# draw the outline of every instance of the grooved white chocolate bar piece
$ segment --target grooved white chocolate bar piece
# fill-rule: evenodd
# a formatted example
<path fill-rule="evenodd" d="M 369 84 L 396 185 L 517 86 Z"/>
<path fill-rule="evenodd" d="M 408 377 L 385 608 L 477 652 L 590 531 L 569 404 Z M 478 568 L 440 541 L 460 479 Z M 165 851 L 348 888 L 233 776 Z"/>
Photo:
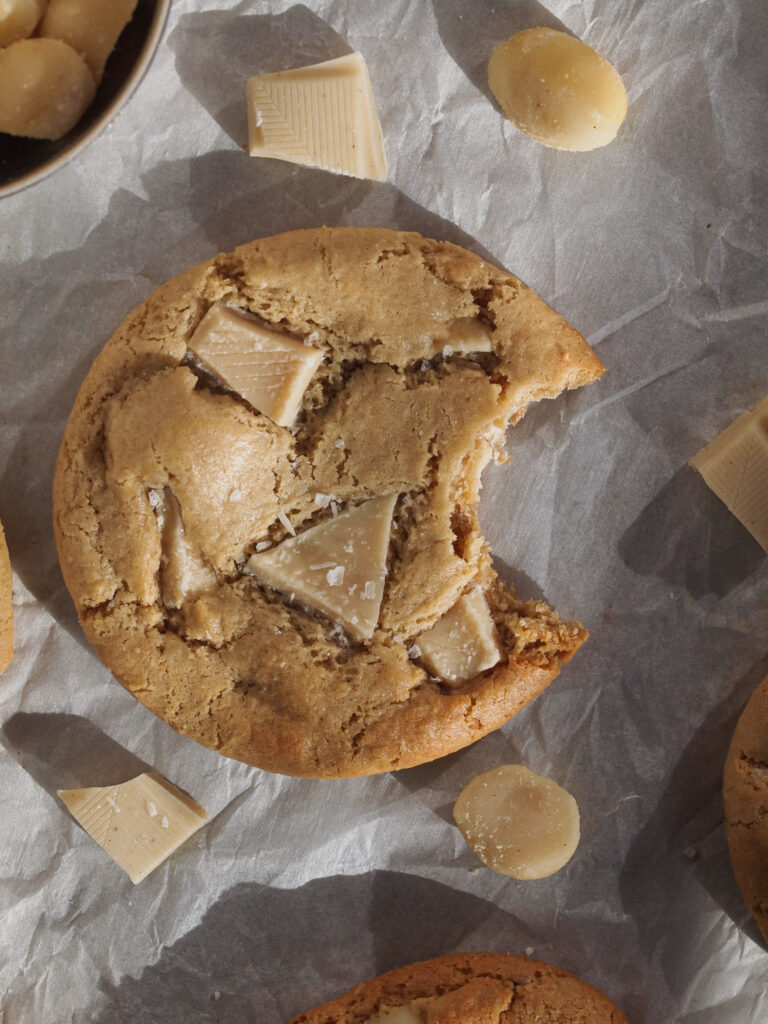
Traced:
<path fill-rule="evenodd" d="M 301 601 L 335 619 L 356 639 L 370 638 L 376 628 L 383 594 L 392 517 L 397 495 L 387 495 L 371 499 L 282 542 L 279 546 L 251 557 L 247 565 L 255 575 L 283 592 L 291 592 Z"/>
<path fill-rule="evenodd" d="M 353 53 L 343 57 L 310 66 L 250 78 L 247 85 L 250 155 L 280 159 L 369 179 L 386 180 L 387 170 L 381 128 L 376 109 L 368 68 L 361 54 Z"/>
<path fill-rule="evenodd" d="M 257 410 L 263 413 L 279 425 L 288 426 L 296 416 L 306 389 L 323 358 L 322 351 L 299 341 L 286 334 L 268 328 L 249 315 L 231 308 L 222 302 L 216 302 L 207 312 L 193 334 L 188 347 L 205 366 Z"/>
<path fill-rule="evenodd" d="M 497 664 L 502 656 L 495 626 L 482 590 L 476 589 L 464 595 L 428 630 L 417 637 L 416 643 L 420 651 L 419 660 L 432 674 L 449 683 L 458 684 Z"/>
<path fill-rule="evenodd" d="M 701 474 L 709 487 L 752 534 L 761 546 L 768 552 L 768 396 L 755 409 L 740 416 L 688 462 Z"/>
<path fill-rule="evenodd" d="M 204 808 L 166 780 L 154 774 L 145 773 L 127 782 L 113 786 L 57 791 L 58 795 L 81 826 L 129 876 L 134 885 L 141 881 L 206 822 L 209 816 Z"/>

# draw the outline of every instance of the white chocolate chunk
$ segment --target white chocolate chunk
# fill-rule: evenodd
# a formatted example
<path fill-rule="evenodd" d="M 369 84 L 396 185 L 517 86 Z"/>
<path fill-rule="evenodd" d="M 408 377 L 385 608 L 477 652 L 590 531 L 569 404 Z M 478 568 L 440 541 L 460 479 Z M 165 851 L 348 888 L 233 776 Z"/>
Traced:
<path fill-rule="evenodd" d="M 703 477 L 709 487 L 752 534 L 764 550 L 768 551 L 768 396 L 755 409 L 740 416 L 694 457 L 689 462 Z"/>
<path fill-rule="evenodd" d="M 300 601 L 339 621 L 347 632 L 357 639 L 369 639 L 375 630 L 383 597 L 391 524 L 397 495 L 387 495 L 371 499 L 282 542 L 279 546 L 251 556 L 248 566 L 255 575 L 278 589 L 295 595 Z"/>
<path fill-rule="evenodd" d="M 113 786 L 57 791 L 58 795 L 81 826 L 129 876 L 134 884 L 140 882 L 206 822 L 209 816 L 204 808 L 166 780 L 154 774 L 145 773 L 125 783 Z"/>
<path fill-rule="evenodd" d="M 202 555 L 189 541 L 186 535 L 180 506 L 175 496 L 168 487 L 161 492 L 150 491 L 150 503 L 154 509 L 161 534 L 162 553 L 160 579 L 162 601 L 169 608 L 181 608 L 185 601 L 194 599 L 216 586 L 216 575 L 206 563 Z"/>
<path fill-rule="evenodd" d="M 40 36 L 58 39 L 70 45 L 85 60 L 97 84 L 101 80 L 106 62 L 124 28 L 133 15 L 137 0 L 50 0 L 40 27 Z"/>
<path fill-rule="evenodd" d="M 307 67 L 250 78 L 247 85 L 250 155 L 280 159 L 364 178 L 386 180 L 387 168 L 380 126 L 367 65 L 361 54 L 354 53 Z"/>
<path fill-rule="evenodd" d="M 427 999 L 419 999 L 397 1007 L 382 1007 L 374 1017 L 367 1018 L 365 1024 L 424 1024 Z"/>
<path fill-rule="evenodd" d="M 45 9 L 45 0 L 0 0 L 0 47 L 6 47 L 18 40 L 31 36 Z"/>
<path fill-rule="evenodd" d="M 231 308 L 222 302 L 217 302 L 207 311 L 189 342 L 189 348 L 204 366 L 240 395 L 255 409 L 263 413 L 279 425 L 286 426 L 292 423 L 300 407 L 304 393 L 323 358 L 322 350 L 304 344 L 288 335 L 268 328 L 254 317 Z"/>
<path fill-rule="evenodd" d="M 438 347 L 445 351 L 446 347 L 452 352 L 467 353 L 492 351 L 492 345 L 490 328 L 486 324 L 474 317 L 458 318 L 451 323 L 445 332 L 438 335 L 435 340 Z"/>
<path fill-rule="evenodd" d="M 93 99 L 95 88 L 93 76 L 80 56 L 68 44 L 52 39 L 33 38 L 18 40 L 0 51 L 0 132 L 40 139 L 58 139 L 73 128 Z"/>
<path fill-rule="evenodd" d="M 578 807 L 574 798 L 555 782 L 519 765 L 504 765 L 476 777 L 461 793 L 454 807 L 454 818 L 465 839 L 478 857 L 493 870 L 520 880 L 531 880 L 549 876 L 565 865 L 576 850 L 580 835 Z"/>
<path fill-rule="evenodd" d="M 429 672 L 448 683 L 459 684 L 496 665 L 503 656 L 495 626 L 482 590 L 476 589 L 464 595 L 428 630 L 418 636 L 419 660 Z"/>
<path fill-rule="evenodd" d="M 547 28 L 530 28 L 515 34 L 493 51 L 488 68 L 489 85 L 505 114 L 517 128 L 546 146 L 573 151 L 587 151 L 604 145 L 614 139 L 627 113 L 627 95 L 620 76 L 608 61 L 582 41 L 566 33 Z"/>

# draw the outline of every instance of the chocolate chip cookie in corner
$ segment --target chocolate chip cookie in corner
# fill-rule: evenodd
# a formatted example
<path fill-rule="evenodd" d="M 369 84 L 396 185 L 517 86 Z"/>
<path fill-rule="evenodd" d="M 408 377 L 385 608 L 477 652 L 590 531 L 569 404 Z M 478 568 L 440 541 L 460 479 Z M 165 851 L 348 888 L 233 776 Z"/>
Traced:
<path fill-rule="evenodd" d="M 579 623 L 565 622 L 543 602 L 522 602 L 497 579 L 477 519 L 480 473 L 490 458 L 501 453 L 505 426 L 521 418 L 528 403 L 595 380 L 604 368 L 581 336 L 518 279 L 454 245 L 386 229 L 323 228 L 263 238 L 193 268 L 158 289 L 124 320 L 95 361 L 78 395 L 61 447 L 54 483 L 54 523 L 62 570 L 85 632 L 107 666 L 135 697 L 180 732 L 231 757 L 280 773 L 329 778 L 369 774 L 422 763 L 467 745 L 500 726 L 544 689 L 587 637 Z"/>
<path fill-rule="evenodd" d="M 355 987 L 337 999 L 299 1015 L 289 1024 L 502 1024 L 627 1024 L 627 1019 L 615 1004 L 598 990 L 548 963 L 511 955 L 490 953 L 458 953 L 416 963 L 390 971 Z"/>

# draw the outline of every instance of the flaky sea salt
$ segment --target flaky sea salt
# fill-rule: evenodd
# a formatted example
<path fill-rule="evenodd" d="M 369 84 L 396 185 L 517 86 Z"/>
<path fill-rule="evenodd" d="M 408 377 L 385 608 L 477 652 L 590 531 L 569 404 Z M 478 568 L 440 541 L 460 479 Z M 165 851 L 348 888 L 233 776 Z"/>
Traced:
<path fill-rule="evenodd" d="M 256 544 L 255 549 L 256 552 L 260 552 L 269 549 L 272 545 L 270 541 L 261 541 Z"/>
<path fill-rule="evenodd" d="M 333 499 L 333 495 L 317 492 L 314 497 L 314 503 L 321 508 L 327 508 Z"/>
<path fill-rule="evenodd" d="M 294 527 L 287 515 L 286 515 L 282 510 L 278 512 L 278 518 L 284 527 L 292 536 L 296 536 L 296 532 Z"/>
<path fill-rule="evenodd" d="M 344 575 L 344 566 L 336 566 L 335 568 L 329 569 L 326 575 L 326 580 L 330 586 L 338 586 L 343 583 Z"/>
<path fill-rule="evenodd" d="M 366 599 L 370 600 L 375 599 L 376 595 L 376 586 L 375 581 L 368 580 L 370 581 L 366 581 L 362 596 Z"/>

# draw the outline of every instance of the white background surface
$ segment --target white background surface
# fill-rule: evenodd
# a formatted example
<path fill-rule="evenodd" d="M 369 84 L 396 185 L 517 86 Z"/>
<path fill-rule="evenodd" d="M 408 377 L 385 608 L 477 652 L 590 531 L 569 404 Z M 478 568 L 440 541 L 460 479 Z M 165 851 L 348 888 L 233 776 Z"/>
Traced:
<path fill-rule="evenodd" d="M 605 989 L 635 1024 L 754 1024 L 768 1019 L 767 956 L 731 876 L 722 825 L 721 768 L 735 718 L 768 667 L 768 562 L 762 550 L 685 463 L 704 443 L 768 392 L 766 170 L 768 5 L 762 0 L 553 0 L 547 5 L 509 0 L 312 0 L 307 4 L 175 0 L 163 44 L 149 75 L 114 124 L 77 161 L 35 187 L 0 202 L 0 508 L 15 570 L 18 653 L 0 683 L 0 1019 L 5 1024 L 250 1021 L 276 1024 L 387 968 L 456 950 L 533 951 Z M 487 471 L 481 515 L 502 571 L 524 597 L 540 596 L 589 627 L 593 636 L 549 691 L 502 730 L 461 754 L 396 775 L 334 783 L 286 779 L 237 764 L 179 737 L 122 691 L 85 643 L 59 573 L 50 523 L 52 468 L 66 417 L 88 365 L 124 315 L 157 285 L 197 261 L 262 234 L 323 224 L 373 224 L 418 230 L 466 245 L 523 277 L 587 336 L 608 368 L 600 383 L 533 409 L 508 438 L 511 465 Z M 245 78 L 360 49 L 370 65 L 390 166 L 389 183 L 369 183 L 246 156 Z M 630 112 L 616 142 L 590 155 L 541 148 L 506 123 L 488 96 L 484 66 L 493 47 L 522 26 L 560 23 L 612 59 L 629 89 Z M 474 774 L 504 762 L 521 762 L 565 784 L 581 805 L 583 841 L 569 866 L 548 880 L 521 884 L 482 869 L 451 823 L 449 808 Z M 186 788 L 212 811 L 213 823 L 137 888 L 65 814 L 53 790 L 127 773 L 136 757 Z"/>

